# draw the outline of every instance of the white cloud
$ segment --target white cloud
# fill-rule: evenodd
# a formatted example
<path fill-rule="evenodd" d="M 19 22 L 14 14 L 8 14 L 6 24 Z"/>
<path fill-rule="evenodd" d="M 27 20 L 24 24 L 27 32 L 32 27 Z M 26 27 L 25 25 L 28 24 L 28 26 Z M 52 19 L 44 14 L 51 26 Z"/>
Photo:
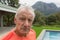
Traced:
<path fill-rule="evenodd" d="M 36 0 L 19 0 L 19 3 L 25 5 L 29 5 L 30 6 L 34 4 L 34 3 L 38 1 Z"/>
<path fill-rule="evenodd" d="M 36 2 L 38 1 L 42 1 L 47 3 L 51 3 L 51 2 L 55 3 L 59 8 L 60 6 L 60 0 L 19 0 L 19 3 L 22 4 L 31 6 L 32 5 Z"/>

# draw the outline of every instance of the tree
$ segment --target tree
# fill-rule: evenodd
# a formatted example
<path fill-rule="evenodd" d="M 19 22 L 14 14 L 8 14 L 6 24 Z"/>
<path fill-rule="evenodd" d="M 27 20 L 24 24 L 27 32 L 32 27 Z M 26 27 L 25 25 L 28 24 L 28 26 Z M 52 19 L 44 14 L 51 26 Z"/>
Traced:
<path fill-rule="evenodd" d="M 52 14 L 47 17 L 46 20 L 46 24 L 49 25 L 55 25 L 60 24 L 60 12 L 58 12 L 53 14 Z"/>
<path fill-rule="evenodd" d="M 14 14 L 8 14 L 3 16 L 4 20 L 3 19 L 4 23 L 4 26 L 10 26 L 14 25 Z"/>
<path fill-rule="evenodd" d="M 18 0 L 7 0 L 8 5 L 14 7 L 18 7 L 19 5 Z"/>
<path fill-rule="evenodd" d="M 35 17 L 34 24 L 45 25 L 45 17 L 41 12 L 36 10 L 35 13 Z"/>
<path fill-rule="evenodd" d="M 4 4 L 14 7 L 16 7 L 16 9 L 19 5 L 18 0 L 0 0 L 1 3 Z"/>
<path fill-rule="evenodd" d="M 60 12 L 56 12 L 58 13 L 55 13 L 56 19 L 57 17 L 56 24 L 59 25 L 60 25 Z"/>
<path fill-rule="evenodd" d="M 57 19 L 55 15 L 50 15 L 48 16 L 46 21 L 48 25 L 52 25 L 55 24 Z"/>

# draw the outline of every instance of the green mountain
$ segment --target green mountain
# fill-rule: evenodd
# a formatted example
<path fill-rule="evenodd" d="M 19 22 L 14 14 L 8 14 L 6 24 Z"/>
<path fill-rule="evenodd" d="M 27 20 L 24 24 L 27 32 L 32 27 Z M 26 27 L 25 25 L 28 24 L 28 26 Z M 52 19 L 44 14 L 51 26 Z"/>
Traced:
<path fill-rule="evenodd" d="M 35 3 L 32 7 L 36 10 L 37 10 L 41 12 L 45 14 L 43 15 L 47 15 L 52 14 L 56 12 L 59 12 L 60 10 L 60 8 L 57 7 L 56 4 L 52 3 L 47 3 L 39 1 Z"/>

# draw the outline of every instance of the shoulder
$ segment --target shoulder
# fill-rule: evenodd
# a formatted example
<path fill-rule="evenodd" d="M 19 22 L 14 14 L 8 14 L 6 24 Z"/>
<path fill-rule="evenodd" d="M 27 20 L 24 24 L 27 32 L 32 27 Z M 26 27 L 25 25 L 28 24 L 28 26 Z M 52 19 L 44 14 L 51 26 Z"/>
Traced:
<path fill-rule="evenodd" d="M 29 31 L 35 33 L 35 30 L 32 29 Z"/>
<path fill-rule="evenodd" d="M 30 34 L 32 35 L 36 35 L 36 33 L 32 28 L 29 33 Z"/>
<path fill-rule="evenodd" d="M 36 33 L 32 28 L 29 33 L 29 36 L 28 36 L 30 40 L 36 40 Z"/>

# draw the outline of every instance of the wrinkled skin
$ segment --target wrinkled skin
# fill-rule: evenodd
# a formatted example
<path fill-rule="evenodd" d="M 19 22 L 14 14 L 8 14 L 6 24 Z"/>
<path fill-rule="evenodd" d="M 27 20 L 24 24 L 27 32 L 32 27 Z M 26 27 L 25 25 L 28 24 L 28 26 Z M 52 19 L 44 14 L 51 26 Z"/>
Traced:
<path fill-rule="evenodd" d="M 16 27 L 15 31 L 17 35 L 22 36 L 26 36 L 29 32 L 31 28 L 33 21 L 34 17 L 33 19 L 33 16 L 30 11 L 26 10 L 27 9 L 23 9 L 18 12 L 19 14 L 17 16 L 17 18 L 14 18 L 14 21 L 16 25 Z"/>

